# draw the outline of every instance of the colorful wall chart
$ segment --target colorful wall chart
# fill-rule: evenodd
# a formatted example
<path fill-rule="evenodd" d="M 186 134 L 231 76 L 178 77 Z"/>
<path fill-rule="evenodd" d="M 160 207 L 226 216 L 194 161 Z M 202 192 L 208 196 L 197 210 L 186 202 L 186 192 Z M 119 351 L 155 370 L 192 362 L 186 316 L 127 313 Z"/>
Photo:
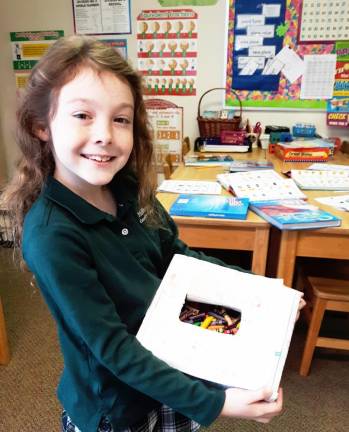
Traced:
<path fill-rule="evenodd" d="M 149 120 L 152 128 L 153 139 L 155 148 L 156 164 L 157 172 L 163 173 L 163 164 L 167 155 L 171 155 L 171 158 L 174 163 L 179 163 L 181 159 L 183 132 L 183 107 L 179 107 L 173 103 L 165 99 L 157 99 L 146 99 L 145 103 Z"/>
<path fill-rule="evenodd" d="M 59 38 L 64 36 L 64 31 L 60 30 L 50 30 L 46 31 L 27 31 L 11 32 L 10 37 L 12 48 L 13 68 L 15 72 L 16 84 L 17 92 L 22 91 L 25 87 L 31 70 L 38 61 L 52 44 Z"/>
<path fill-rule="evenodd" d="M 190 9 L 183 9 L 167 10 L 145 10 L 137 17 L 138 68 L 145 77 L 145 94 L 156 96 L 194 96 L 196 92 L 197 58 L 197 13 Z"/>
<path fill-rule="evenodd" d="M 239 105 L 231 90 L 235 88 L 235 76 L 245 67 L 250 74 L 248 78 L 254 82 L 260 79 L 261 88 L 256 89 L 242 88 L 241 84 L 242 80 L 238 79 L 238 88 L 237 92 L 242 102 L 244 107 L 294 109 L 305 109 L 326 110 L 326 100 L 321 98 L 301 99 L 302 76 L 297 77 L 297 66 L 288 74 L 277 70 L 278 66 L 277 58 L 283 56 L 294 60 L 294 65 L 303 65 L 304 56 L 313 55 L 320 55 L 331 67 L 336 65 L 332 57 L 325 56 L 334 53 L 334 43 L 299 43 L 298 39 L 301 22 L 301 10 L 302 0 L 265 1 L 253 0 L 229 0 L 228 32 L 226 82 L 226 105 L 231 106 Z M 263 71 L 270 65 L 277 73 L 275 77 L 278 81 L 278 87 L 274 90 L 268 90 L 263 88 Z M 264 40 L 261 45 L 259 40 L 252 41 L 256 25 L 262 25 L 261 29 L 257 29 L 259 35 L 265 31 L 265 39 L 269 40 L 268 33 L 272 36 L 271 40 L 280 38 L 282 42 L 279 49 L 276 44 L 275 55 L 271 46 L 275 46 Z M 247 54 L 248 59 L 240 59 L 240 66 L 234 59 L 236 39 L 240 34 L 240 44 L 249 43 L 243 52 Z M 241 39 L 242 35 L 241 26 L 247 25 L 245 20 L 252 19 L 251 15 L 257 15 L 257 23 L 253 25 L 251 30 L 244 30 L 249 39 Z M 242 17 L 244 9 L 250 11 L 250 17 Z M 265 83 L 267 87 L 270 78 L 267 74 Z M 251 14 L 253 6 L 258 13 Z M 274 34 L 272 35 L 273 28 L 269 25 L 274 25 Z M 241 14 L 239 19 L 237 16 L 237 12 Z"/>
<path fill-rule="evenodd" d="M 302 43 L 309 42 L 334 41 L 349 40 L 349 4 L 348 0 L 303 0 L 302 2 L 301 19 L 300 17 L 301 23 L 299 35 L 299 41 Z"/>
<path fill-rule="evenodd" d="M 279 73 L 265 74 L 265 67 L 268 60 L 274 57 L 281 50 L 283 42 L 283 34 L 280 34 L 279 27 L 284 21 L 286 0 L 263 0 L 263 3 L 257 1 L 235 0 L 234 42 L 232 58 L 232 72 L 233 76 L 232 87 L 235 90 L 250 90 L 273 91 L 278 90 L 279 82 Z"/>
<path fill-rule="evenodd" d="M 333 98 L 327 101 L 327 125 L 341 127 L 349 127 L 349 41 L 341 41 L 336 43 L 335 47 L 337 56 L 336 70 L 334 86 Z"/>

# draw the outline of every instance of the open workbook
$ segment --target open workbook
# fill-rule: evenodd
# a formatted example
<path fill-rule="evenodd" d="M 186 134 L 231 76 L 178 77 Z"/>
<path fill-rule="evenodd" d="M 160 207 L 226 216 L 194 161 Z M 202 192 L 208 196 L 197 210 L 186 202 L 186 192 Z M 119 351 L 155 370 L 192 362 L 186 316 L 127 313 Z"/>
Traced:
<path fill-rule="evenodd" d="M 277 392 L 288 351 L 296 317 L 301 292 L 285 287 L 280 279 L 274 279 L 242 272 L 193 258 L 180 255 L 175 255 L 146 314 L 137 336 L 141 344 L 170 365 L 190 375 L 227 386 L 249 389 L 256 389 L 267 386 L 273 389 L 273 398 L 277 397 Z M 231 312 L 240 319 L 235 332 L 209 331 L 206 322 L 217 318 L 220 314 L 227 319 L 227 310 L 231 321 L 227 327 L 233 328 L 232 320 L 236 321 Z M 183 307 L 188 302 L 193 310 L 200 309 L 200 305 L 210 305 L 206 310 L 214 309 L 213 318 L 204 318 L 205 324 L 196 325 L 199 310 L 194 314 L 194 318 L 183 321 Z"/>

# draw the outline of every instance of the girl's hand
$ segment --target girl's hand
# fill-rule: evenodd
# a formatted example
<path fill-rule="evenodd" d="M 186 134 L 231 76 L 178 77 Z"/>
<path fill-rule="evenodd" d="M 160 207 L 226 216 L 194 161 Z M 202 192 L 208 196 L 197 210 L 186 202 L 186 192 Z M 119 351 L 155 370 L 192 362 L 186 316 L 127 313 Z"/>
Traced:
<path fill-rule="evenodd" d="M 226 399 L 220 416 L 236 417 L 253 420 L 263 423 L 269 423 L 274 416 L 279 415 L 282 409 L 283 398 L 282 389 L 279 388 L 277 400 L 272 402 L 265 401 L 270 398 L 272 394 L 272 390 L 264 388 L 254 391 L 235 388 L 230 388 L 225 391 L 226 395 Z"/>
<path fill-rule="evenodd" d="M 300 300 L 298 308 L 297 316 L 296 317 L 296 321 L 297 321 L 300 315 L 301 308 L 302 310 L 305 307 L 306 303 L 304 299 L 303 300 L 303 296 Z"/>

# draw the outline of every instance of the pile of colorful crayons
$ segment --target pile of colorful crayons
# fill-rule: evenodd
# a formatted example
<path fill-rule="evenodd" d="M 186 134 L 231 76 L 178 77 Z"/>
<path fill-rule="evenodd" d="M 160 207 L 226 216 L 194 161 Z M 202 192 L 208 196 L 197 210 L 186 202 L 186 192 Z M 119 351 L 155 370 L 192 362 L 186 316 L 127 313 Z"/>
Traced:
<path fill-rule="evenodd" d="M 182 309 L 179 317 L 181 321 L 188 323 L 213 331 L 226 334 L 236 334 L 240 327 L 241 315 L 238 311 L 234 311 L 225 307 L 186 301 Z"/>

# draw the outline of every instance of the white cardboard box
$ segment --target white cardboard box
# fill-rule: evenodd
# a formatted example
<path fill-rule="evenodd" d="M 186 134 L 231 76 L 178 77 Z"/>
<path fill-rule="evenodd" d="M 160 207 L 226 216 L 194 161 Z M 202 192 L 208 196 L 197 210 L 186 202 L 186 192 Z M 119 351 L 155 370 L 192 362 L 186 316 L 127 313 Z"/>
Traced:
<path fill-rule="evenodd" d="M 238 387 L 246 389 L 256 389 L 267 386 L 273 389 L 273 398 L 276 397 L 294 326 L 301 293 L 293 289 L 285 287 L 281 280 L 245 273 L 193 258 L 181 255 L 175 255 L 149 308 L 137 335 L 141 344 L 171 366 L 193 376 L 232 387 Z M 241 311 L 241 323 L 237 335 L 223 334 L 211 331 L 180 321 L 179 316 L 185 299 L 224 306 Z"/>

